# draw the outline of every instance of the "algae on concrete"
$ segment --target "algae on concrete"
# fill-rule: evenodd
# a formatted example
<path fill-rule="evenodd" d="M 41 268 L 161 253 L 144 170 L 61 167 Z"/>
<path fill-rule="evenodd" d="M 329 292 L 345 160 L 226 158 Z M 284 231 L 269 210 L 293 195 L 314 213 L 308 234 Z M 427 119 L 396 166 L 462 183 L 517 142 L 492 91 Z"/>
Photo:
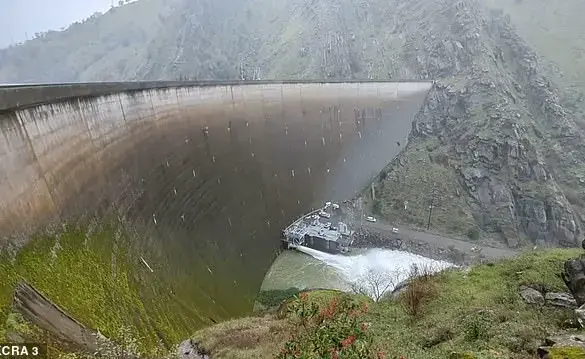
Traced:
<path fill-rule="evenodd" d="M 222 318 L 210 299 L 202 294 L 198 286 L 205 278 L 194 279 L 186 273 L 185 278 L 172 276 L 161 267 L 152 273 L 142 262 L 140 256 L 148 252 L 143 248 L 139 255 L 136 244 L 129 235 L 118 229 L 104 226 L 100 231 L 89 231 L 85 228 L 68 228 L 56 235 L 42 235 L 35 238 L 13 257 L 4 251 L 0 259 L 0 336 L 5 339 L 8 329 L 17 329 L 18 335 L 31 334 L 31 330 L 11 308 L 13 292 L 18 280 L 24 279 L 81 323 L 115 341 L 124 339 L 119 337 L 121 328 L 129 328 L 129 332 L 138 339 L 140 352 L 150 353 L 161 348 L 169 349 L 199 328 L 210 323 L 209 317 Z"/>

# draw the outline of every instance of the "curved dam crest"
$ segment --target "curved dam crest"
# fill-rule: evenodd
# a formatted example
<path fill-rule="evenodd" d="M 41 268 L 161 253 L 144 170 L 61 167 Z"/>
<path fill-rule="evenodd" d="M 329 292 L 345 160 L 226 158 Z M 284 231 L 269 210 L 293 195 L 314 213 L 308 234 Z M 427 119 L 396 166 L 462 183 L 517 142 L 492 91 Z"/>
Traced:
<path fill-rule="evenodd" d="M 199 325 L 244 314 L 252 310 L 254 299 L 279 247 L 280 230 L 294 219 L 326 200 L 346 200 L 363 189 L 379 171 L 402 150 L 412 126 L 412 122 L 432 86 L 430 82 L 256 82 L 248 83 L 143 83 L 42 85 L 0 88 L 0 188 L 0 246 L 22 248 L 36 234 L 48 229 L 57 234 L 65 225 L 91 231 L 107 222 L 128 233 L 130 256 L 142 272 L 135 275 L 145 281 L 154 275 L 172 288 L 175 300 L 199 313 Z M 180 290 L 187 283 L 197 287 L 197 293 Z"/>

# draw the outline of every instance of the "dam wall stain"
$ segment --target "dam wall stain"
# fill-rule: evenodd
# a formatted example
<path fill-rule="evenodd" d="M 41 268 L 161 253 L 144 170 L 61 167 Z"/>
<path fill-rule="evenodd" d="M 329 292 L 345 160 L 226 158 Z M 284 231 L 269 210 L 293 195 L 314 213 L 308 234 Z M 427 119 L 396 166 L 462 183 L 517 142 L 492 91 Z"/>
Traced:
<path fill-rule="evenodd" d="M 23 248 L 36 233 L 58 233 L 65 226 L 87 229 L 105 222 L 115 223 L 128 234 L 129 257 L 137 263 L 146 262 L 150 268 L 137 276 L 146 282 L 149 275 L 162 277 L 176 293 L 176 300 L 197 310 L 197 302 L 180 286 L 196 283 L 202 296 L 211 303 L 203 316 L 219 320 L 244 314 L 252 309 L 254 298 L 278 249 L 280 232 L 290 221 L 326 200 L 343 200 L 360 191 L 403 148 L 396 143 L 405 143 L 415 114 L 421 107 L 432 84 L 427 82 L 272 83 L 168 85 L 143 89 L 136 85 L 125 93 L 123 85 L 100 87 L 92 96 L 85 83 L 79 97 L 69 84 L 69 95 L 50 97 L 45 101 L 38 93 L 26 100 L 3 104 L 0 122 L 0 246 L 15 250 Z M 50 95 L 51 85 L 36 90 Z M 104 88 L 119 91 L 109 93 Z"/>

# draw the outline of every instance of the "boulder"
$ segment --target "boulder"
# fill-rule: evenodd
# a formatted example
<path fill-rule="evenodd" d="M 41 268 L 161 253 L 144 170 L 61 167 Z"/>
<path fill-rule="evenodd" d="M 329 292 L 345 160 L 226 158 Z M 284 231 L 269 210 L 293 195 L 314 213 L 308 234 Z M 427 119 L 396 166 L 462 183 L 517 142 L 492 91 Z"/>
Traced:
<path fill-rule="evenodd" d="M 541 305 L 545 304 L 545 299 L 543 295 L 538 291 L 532 288 L 525 286 L 521 286 L 520 289 L 520 294 L 524 301 L 528 304 Z"/>
<path fill-rule="evenodd" d="M 562 293 L 550 292 L 546 293 L 544 298 L 546 302 L 546 304 L 554 306 L 572 309 L 577 308 L 577 304 L 576 301 L 572 295 L 568 293 Z"/>
<path fill-rule="evenodd" d="M 199 345 L 199 344 L 191 339 L 187 339 L 182 342 L 178 347 L 177 352 L 177 358 L 182 359 L 211 359 L 210 353 Z"/>
<path fill-rule="evenodd" d="M 572 358 L 581 358 L 585 356 L 585 336 L 572 334 L 566 334 L 566 335 L 551 337 L 545 339 L 545 344 L 537 350 L 538 357 L 542 359 L 565 358 L 567 357 Z"/>
<path fill-rule="evenodd" d="M 571 259 L 566 261 L 564 265 L 564 270 L 561 276 L 566 285 L 572 294 L 576 302 L 576 306 L 582 306 L 585 302 L 585 260 L 581 258 L 577 258 L 575 259 Z"/>
<path fill-rule="evenodd" d="M 585 335 L 571 334 L 565 334 L 567 335 L 553 336 L 549 337 L 545 339 L 545 345 L 551 347 L 576 347 L 574 346 L 585 348 Z"/>

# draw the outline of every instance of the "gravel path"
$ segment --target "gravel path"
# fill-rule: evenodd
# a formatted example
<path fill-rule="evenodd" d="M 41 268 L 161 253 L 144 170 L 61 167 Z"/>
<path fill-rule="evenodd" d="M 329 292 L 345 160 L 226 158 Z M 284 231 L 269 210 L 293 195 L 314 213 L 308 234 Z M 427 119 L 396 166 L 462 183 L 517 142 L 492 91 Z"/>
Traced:
<path fill-rule="evenodd" d="M 518 254 L 518 252 L 511 249 L 496 248 L 446 237 L 399 227 L 399 233 L 397 234 L 392 233 L 393 226 L 388 224 L 378 222 L 374 223 L 364 221 L 363 226 L 372 231 L 376 231 L 392 237 L 415 239 L 416 240 L 428 243 L 433 246 L 447 249 L 451 246 L 460 251 L 468 254 L 477 253 L 472 249 L 481 249 L 481 253 L 486 257 L 495 259 L 499 258 L 510 257 Z"/>

